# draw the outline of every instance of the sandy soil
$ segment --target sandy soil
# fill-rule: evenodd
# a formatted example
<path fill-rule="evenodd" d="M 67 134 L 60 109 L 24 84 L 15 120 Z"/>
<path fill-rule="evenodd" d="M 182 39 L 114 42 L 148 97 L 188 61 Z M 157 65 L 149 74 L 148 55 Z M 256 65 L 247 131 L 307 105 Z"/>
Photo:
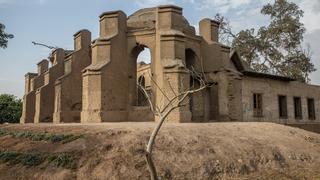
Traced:
<path fill-rule="evenodd" d="M 320 179 L 320 134 L 310 132 L 295 128 L 269 123 L 212 123 L 210 124 L 165 124 L 157 139 L 154 154 L 155 163 L 162 179 Z M 27 167 L 20 164 L 13 165 L 8 163 L 0 163 L 0 179 L 112 179 L 149 179 L 147 167 L 144 158 L 144 151 L 146 142 L 155 123 L 106 123 L 104 124 L 92 124 L 88 125 L 72 124 L 53 125 L 49 124 L 27 125 L 1 125 L 0 130 L 15 131 L 47 132 L 58 134 L 84 134 L 84 137 L 65 144 L 40 141 L 34 141 L 24 138 L 15 138 L 9 135 L 0 136 L 0 151 L 4 151 L 48 153 L 56 153 L 65 152 L 73 154 L 77 163 L 76 169 L 59 168 L 43 163 L 34 167 Z"/>

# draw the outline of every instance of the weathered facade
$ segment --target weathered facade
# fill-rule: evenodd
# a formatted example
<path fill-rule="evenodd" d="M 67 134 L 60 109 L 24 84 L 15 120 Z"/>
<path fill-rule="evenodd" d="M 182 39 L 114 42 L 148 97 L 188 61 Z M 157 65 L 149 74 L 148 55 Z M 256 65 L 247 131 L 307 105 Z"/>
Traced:
<path fill-rule="evenodd" d="M 91 40 L 91 33 L 87 30 L 81 30 L 74 35 L 74 51 L 66 56 L 64 62 L 64 71 L 62 76 L 57 79 L 54 85 L 54 107 L 53 122 L 58 123 L 76 122 L 80 122 L 80 118 L 82 103 L 82 70 L 86 67 L 91 64 L 91 46 L 90 48 Z"/>
<path fill-rule="evenodd" d="M 205 122 L 228 121 L 268 121 L 282 123 L 301 123 L 305 124 L 320 123 L 320 87 L 298 82 L 290 78 L 267 74 L 258 73 L 245 66 L 236 52 L 218 42 L 219 23 L 210 19 L 202 19 L 199 24 L 199 36 L 182 14 L 182 8 L 176 6 L 169 5 L 139 10 L 128 17 L 121 11 L 105 12 L 100 17 L 100 36 L 90 44 L 91 36 L 89 31 L 83 30 L 74 35 L 74 51 L 65 51 L 57 48 L 52 54 L 51 59 L 52 66 L 48 69 L 48 60 L 41 61 L 38 65 L 38 74 L 28 73 L 25 77 L 25 93 L 21 123 L 53 122 L 57 123 L 76 122 L 86 123 L 103 122 L 136 121 L 158 121 L 151 112 L 144 96 L 138 91 L 137 82 L 141 82 L 150 96 L 155 106 L 163 106 L 167 101 L 162 92 L 169 96 L 180 93 L 192 86 L 198 86 L 186 69 L 192 67 L 197 71 L 203 72 L 207 80 L 215 85 L 190 96 L 185 105 L 174 110 L 168 117 L 168 122 Z M 151 53 L 151 64 L 137 63 L 137 56 L 147 47 Z"/>

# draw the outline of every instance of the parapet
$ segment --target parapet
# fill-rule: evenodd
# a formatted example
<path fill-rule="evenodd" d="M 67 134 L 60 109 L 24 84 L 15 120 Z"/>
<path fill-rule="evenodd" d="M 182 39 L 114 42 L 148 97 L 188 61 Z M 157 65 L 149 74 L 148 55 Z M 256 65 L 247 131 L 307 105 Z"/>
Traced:
<path fill-rule="evenodd" d="M 158 12 L 160 13 L 171 12 L 176 13 L 182 15 L 182 8 L 174 5 L 161 5 L 159 6 L 158 7 Z"/>
<path fill-rule="evenodd" d="M 157 7 L 158 11 L 158 17 L 157 21 L 158 25 L 158 28 L 164 30 L 183 30 L 184 24 L 182 13 L 182 8 L 177 6 L 171 5 L 162 5 L 164 6 L 159 6 Z"/>
<path fill-rule="evenodd" d="M 48 60 L 44 59 L 43 60 L 38 63 L 37 62 L 38 75 L 42 74 L 47 71 L 49 67 L 49 63 Z"/>
<path fill-rule="evenodd" d="M 218 37 L 220 22 L 207 18 L 203 19 L 199 22 L 199 31 L 201 36 L 208 42 L 218 42 L 219 36 Z"/>
<path fill-rule="evenodd" d="M 26 74 L 25 75 L 25 94 L 27 94 L 32 90 L 31 85 L 31 80 L 37 76 L 39 74 L 35 73 L 30 73 L 30 72 Z"/>
<path fill-rule="evenodd" d="M 83 48 L 89 47 L 91 43 L 91 32 L 86 29 L 83 29 L 74 34 L 74 49 L 75 51 L 79 50 Z"/>
<path fill-rule="evenodd" d="M 59 64 L 59 63 L 63 63 L 65 58 L 65 53 L 64 49 L 60 48 L 53 50 L 51 54 L 50 60 L 53 66 L 54 65 Z"/>
<path fill-rule="evenodd" d="M 121 31 L 122 31 L 126 32 L 127 26 L 127 18 L 126 14 L 122 11 L 108 11 L 110 12 L 105 12 L 100 15 L 100 37 L 108 37 L 113 36 L 117 34 Z"/>

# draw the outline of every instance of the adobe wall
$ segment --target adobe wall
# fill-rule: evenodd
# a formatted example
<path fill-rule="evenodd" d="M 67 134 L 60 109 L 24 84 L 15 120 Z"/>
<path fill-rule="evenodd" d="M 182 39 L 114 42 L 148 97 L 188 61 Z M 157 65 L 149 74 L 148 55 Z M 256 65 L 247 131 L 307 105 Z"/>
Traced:
<path fill-rule="evenodd" d="M 22 115 L 20 119 L 20 123 L 31 123 L 33 122 L 34 110 L 34 91 L 31 91 L 31 85 L 32 87 L 31 81 L 39 74 L 33 73 L 27 73 L 25 76 L 25 94 L 23 98 L 23 102 L 22 109 L 23 107 Z"/>
<path fill-rule="evenodd" d="M 82 70 L 86 67 L 91 64 L 91 46 L 90 48 L 91 40 L 91 33 L 87 30 L 81 30 L 74 35 L 74 52 L 66 56 L 64 63 L 64 75 L 57 79 L 55 83 L 55 96 L 54 109 L 53 122 L 55 123 L 80 122 L 80 115 L 82 107 Z"/>
<path fill-rule="evenodd" d="M 134 111 L 147 111 L 139 107 L 138 110 L 136 106 L 137 96 L 137 78 L 136 59 L 139 53 L 146 47 L 150 49 L 151 53 L 151 75 L 156 85 L 151 85 L 151 94 L 155 105 L 159 107 L 164 107 L 168 100 L 178 94 L 185 91 L 190 85 L 190 74 L 185 69 L 186 50 L 191 48 L 203 70 L 202 45 L 202 38 L 195 35 L 195 30 L 182 15 L 182 7 L 170 6 L 161 6 L 154 8 L 139 10 L 127 19 L 125 14 L 121 11 L 105 12 L 100 17 L 100 36 L 92 44 L 92 64 L 85 69 L 83 75 L 83 109 L 81 115 L 81 122 L 99 122 L 122 121 L 136 121 Z M 175 109 L 168 117 L 168 121 L 173 122 L 190 122 L 192 117 L 189 104 L 187 102 L 186 105 Z M 203 28 L 203 32 L 209 31 L 208 37 L 213 36 L 212 33 L 217 34 L 216 30 L 211 25 Z M 209 120 L 209 110 L 207 105 L 203 105 L 203 115 Z M 220 45 L 215 42 L 216 46 L 211 46 L 211 50 L 217 46 L 220 51 Z M 203 104 L 209 104 L 204 97 Z M 150 112 L 146 112 L 146 117 L 149 117 Z M 163 90 L 166 94 L 161 94 Z M 214 61 L 210 65 L 214 65 Z"/>
<path fill-rule="evenodd" d="M 35 95 L 35 112 L 34 121 L 35 123 L 46 122 L 52 122 L 53 120 L 54 104 L 54 96 L 55 98 L 54 87 L 55 81 L 64 74 L 64 65 L 65 51 L 62 49 L 57 49 L 52 52 L 52 67 L 48 68 L 50 69 L 44 73 L 44 85 L 37 89 Z"/>
<path fill-rule="evenodd" d="M 34 122 L 35 108 L 35 94 L 36 90 L 44 84 L 44 74 L 48 69 L 49 62 L 46 60 L 41 60 L 37 65 L 38 73 L 27 73 L 25 76 L 25 94 L 23 98 L 22 113 L 22 115 L 20 119 L 20 123 L 32 123 Z"/>
<path fill-rule="evenodd" d="M 260 121 L 281 123 L 290 124 L 298 124 L 302 123 L 305 124 L 320 123 L 320 87 L 294 81 L 289 82 L 269 79 L 265 78 L 260 78 L 250 77 L 244 76 L 242 82 L 242 99 L 243 117 L 243 121 Z M 259 118 L 253 117 L 253 93 L 261 93 L 263 101 L 263 117 Z M 284 119 L 280 118 L 279 114 L 278 95 L 283 95 L 287 96 L 287 106 L 288 118 Z M 294 103 L 293 99 L 296 95 L 296 97 L 301 97 L 302 109 L 302 119 L 295 119 L 294 114 Z M 307 98 L 314 98 L 315 102 L 316 120 L 309 120 L 308 117 L 307 102 Z"/>
<path fill-rule="evenodd" d="M 218 38 L 219 22 L 206 18 L 199 22 L 199 32 L 203 39 L 201 43 L 201 54 L 203 61 L 204 66 L 204 70 L 205 72 L 209 72 L 218 71 L 224 68 L 226 68 L 225 64 L 228 63 L 224 58 L 223 55 L 222 47 L 224 47 L 218 42 L 219 36 Z"/>
<path fill-rule="evenodd" d="M 81 114 L 81 122 L 95 122 L 118 121 L 123 121 L 127 120 L 128 87 L 127 54 L 127 43 L 126 34 L 127 30 L 126 26 L 126 15 L 121 11 L 116 11 L 112 12 L 103 13 L 100 17 L 100 37 L 92 43 L 92 64 L 85 69 L 83 75 L 83 108 Z"/>

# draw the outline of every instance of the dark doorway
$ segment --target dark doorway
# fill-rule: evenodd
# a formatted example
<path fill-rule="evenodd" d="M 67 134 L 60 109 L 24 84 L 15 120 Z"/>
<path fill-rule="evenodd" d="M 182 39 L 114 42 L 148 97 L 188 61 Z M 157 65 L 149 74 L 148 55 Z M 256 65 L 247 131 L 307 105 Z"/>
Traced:
<path fill-rule="evenodd" d="M 205 120 L 205 97 L 204 97 L 207 91 L 203 90 L 190 95 L 189 100 L 189 107 L 192 114 L 192 116 L 191 120 L 193 121 L 200 122 Z M 199 68 L 197 66 L 197 58 L 195 54 L 191 49 L 187 49 L 185 52 L 185 60 L 186 66 L 189 71 L 195 71 L 199 72 Z M 201 85 L 198 79 L 190 74 L 190 80 L 189 85 L 190 89 L 196 89 L 200 88 Z"/>

